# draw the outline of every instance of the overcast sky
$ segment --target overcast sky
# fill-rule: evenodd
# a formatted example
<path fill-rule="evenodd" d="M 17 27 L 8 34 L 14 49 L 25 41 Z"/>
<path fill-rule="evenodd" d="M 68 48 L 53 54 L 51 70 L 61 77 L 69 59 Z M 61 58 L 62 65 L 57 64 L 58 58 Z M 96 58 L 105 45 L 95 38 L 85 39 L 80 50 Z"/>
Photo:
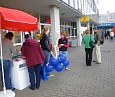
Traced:
<path fill-rule="evenodd" d="M 99 12 L 102 13 L 106 13 L 107 11 L 111 12 L 115 12 L 115 0 L 98 0 L 99 2 Z"/>

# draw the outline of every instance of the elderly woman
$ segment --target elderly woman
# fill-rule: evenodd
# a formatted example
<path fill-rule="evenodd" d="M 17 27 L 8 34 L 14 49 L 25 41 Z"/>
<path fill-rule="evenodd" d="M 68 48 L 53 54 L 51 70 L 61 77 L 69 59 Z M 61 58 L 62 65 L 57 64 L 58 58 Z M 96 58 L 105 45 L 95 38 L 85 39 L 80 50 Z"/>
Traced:
<path fill-rule="evenodd" d="M 86 31 L 85 29 L 85 34 L 87 34 L 83 37 L 82 42 L 83 43 L 85 44 L 85 48 L 86 56 L 86 66 L 91 66 L 92 59 L 92 55 L 93 49 L 90 45 L 90 41 L 95 42 L 94 38 L 92 38 L 94 37 L 90 35 L 90 30 L 88 28 Z"/>

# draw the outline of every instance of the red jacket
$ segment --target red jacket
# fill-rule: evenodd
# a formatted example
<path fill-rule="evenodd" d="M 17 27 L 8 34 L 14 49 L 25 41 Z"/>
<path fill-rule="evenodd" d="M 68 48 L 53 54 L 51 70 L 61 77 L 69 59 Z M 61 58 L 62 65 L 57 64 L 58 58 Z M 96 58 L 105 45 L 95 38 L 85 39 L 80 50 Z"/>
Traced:
<path fill-rule="evenodd" d="M 22 55 L 23 56 L 26 58 L 26 63 L 28 67 L 33 66 L 39 64 L 41 64 L 45 57 L 44 58 L 44 54 L 40 46 L 40 45 L 36 40 L 32 39 L 27 39 L 23 44 L 21 49 Z"/>
<path fill-rule="evenodd" d="M 53 49 L 51 42 L 50 45 L 50 51 L 54 50 Z"/>

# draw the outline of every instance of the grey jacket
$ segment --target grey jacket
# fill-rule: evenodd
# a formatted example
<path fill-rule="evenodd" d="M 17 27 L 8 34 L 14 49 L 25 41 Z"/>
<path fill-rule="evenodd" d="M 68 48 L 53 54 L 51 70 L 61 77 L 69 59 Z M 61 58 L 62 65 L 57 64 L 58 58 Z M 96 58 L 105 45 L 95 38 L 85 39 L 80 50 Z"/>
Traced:
<path fill-rule="evenodd" d="M 98 40 L 100 43 L 101 39 L 101 33 L 99 32 L 95 32 L 94 38 L 97 45 Z"/>
<path fill-rule="evenodd" d="M 13 42 L 11 40 L 7 39 L 3 39 L 2 42 L 2 48 L 3 52 L 2 50 L 3 54 L 3 60 L 7 60 L 12 61 L 12 54 L 17 55 L 19 53 L 14 49 Z M 0 52 L 1 54 L 1 49 Z"/>

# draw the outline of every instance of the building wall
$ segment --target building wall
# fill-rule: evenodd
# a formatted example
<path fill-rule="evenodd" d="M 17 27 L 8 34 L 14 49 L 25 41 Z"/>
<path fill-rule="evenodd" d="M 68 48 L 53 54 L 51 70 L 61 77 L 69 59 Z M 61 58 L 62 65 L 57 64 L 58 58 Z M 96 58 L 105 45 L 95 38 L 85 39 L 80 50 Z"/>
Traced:
<path fill-rule="evenodd" d="M 98 5 L 99 5 L 98 0 L 61 0 L 61 1 L 70 6 L 74 8 L 75 10 L 79 10 L 82 14 L 87 15 L 89 15 L 91 19 L 98 23 L 99 12 Z"/>
<path fill-rule="evenodd" d="M 104 14 L 100 14 L 99 17 L 99 23 L 104 23 L 111 22 L 115 22 L 115 12 L 109 13 L 111 12 L 108 12 Z"/>

